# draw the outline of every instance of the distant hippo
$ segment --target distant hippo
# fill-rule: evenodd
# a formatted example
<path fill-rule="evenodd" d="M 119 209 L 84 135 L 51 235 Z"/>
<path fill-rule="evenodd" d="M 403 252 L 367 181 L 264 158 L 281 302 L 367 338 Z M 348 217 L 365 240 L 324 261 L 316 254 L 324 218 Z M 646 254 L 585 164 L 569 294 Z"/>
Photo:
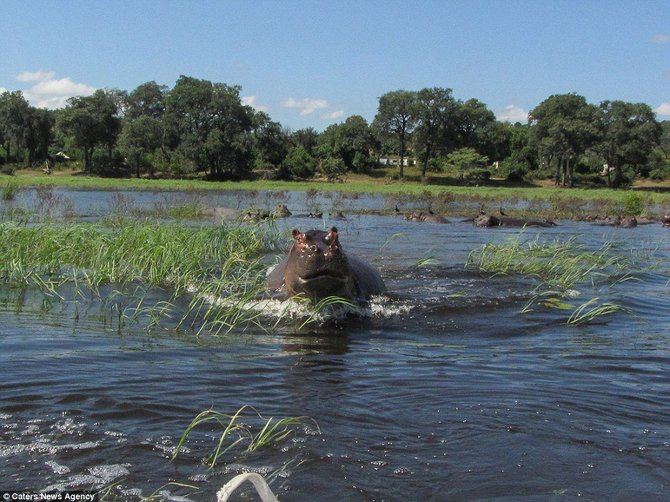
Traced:
<path fill-rule="evenodd" d="M 635 216 L 630 216 L 624 217 L 619 215 L 612 217 L 608 216 L 602 217 L 597 217 L 592 220 L 594 224 L 604 226 L 617 226 L 627 228 L 632 228 L 637 226 L 638 222 Z"/>
<path fill-rule="evenodd" d="M 406 220 L 423 222 L 432 223 L 438 223 L 445 224 L 450 222 L 445 218 L 443 216 L 437 215 L 431 212 L 422 212 L 415 212 L 405 216 Z"/>
<path fill-rule="evenodd" d="M 340 245 L 337 228 L 333 227 L 329 231 L 311 230 L 303 233 L 296 229 L 292 231 L 294 241 L 285 259 L 269 271 L 267 279 L 268 288 L 273 291 L 283 293 L 290 297 L 301 293 L 316 301 L 329 296 L 337 296 L 363 303 L 373 295 L 382 294 L 385 290 L 385 285 L 379 273 L 364 261 L 352 255 L 346 255 Z"/>
<path fill-rule="evenodd" d="M 480 227 L 550 227 L 557 226 L 555 222 L 548 220 L 527 220 L 518 218 L 498 217 L 491 215 L 481 214 L 472 220 L 474 225 Z"/>
<path fill-rule="evenodd" d="M 670 214 L 665 214 L 662 219 L 662 226 L 666 227 L 670 227 Z"/>
<path fill-rule="evenodd" d="M 249 210 L 241 218 L 243 222 L 256 223 L 269 219 L 271 215 L 269 211 L 253 211 Z"/>
<path fill-rule="evenodd" d="M 285 204 L 278 204 L 276 208 L 274 210 L 272 214 L 275 218 L 287 217 L 292 215 L 291 211 L 288 208 Z"/>

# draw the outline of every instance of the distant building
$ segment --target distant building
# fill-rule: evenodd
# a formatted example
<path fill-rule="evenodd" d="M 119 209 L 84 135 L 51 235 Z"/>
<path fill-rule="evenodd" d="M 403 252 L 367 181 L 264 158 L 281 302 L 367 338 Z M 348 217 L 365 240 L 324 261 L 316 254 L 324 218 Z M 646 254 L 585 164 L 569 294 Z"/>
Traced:
<path fill-rule="evenodd" d="M 399 166 L 399 157 L 390 158 L 388 157 L 381 157 L 377 160 L 379 165 L 388 166 Z M 403 160 L 403 166 L 412 166 L 416 165 L 416 160 L 412 158 L 406 157 Z"/>

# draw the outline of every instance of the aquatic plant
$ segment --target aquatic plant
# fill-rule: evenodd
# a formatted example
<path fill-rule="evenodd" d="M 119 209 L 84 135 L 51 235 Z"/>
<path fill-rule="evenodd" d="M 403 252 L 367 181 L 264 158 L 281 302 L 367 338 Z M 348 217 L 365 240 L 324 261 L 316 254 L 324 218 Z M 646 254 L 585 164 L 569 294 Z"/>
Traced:
<path fill-rule="evenodd" d="M 110 227 L 99 224 L 44 224 L 28 227 L 9 222 L 0 223 L 0 281 L 10 284 L 36 287 L 52 299 L 64 300 L 59 291 L 67 284 L 74 286 L 75 294 L 84 289 L 96 292 L 102 285 L 117 284 L 118 294 L 107 295 L 105 300 L 118 314 L 119 322 L 147 315 L 154 320 L 169 316 L 176 308 L 175 303 L 191 298 L 177 326 L 195 326 L 198 332 L 227 332 L 239 324 L 259 317 L 260 313 L 244 308 L 245 304 L 263 290 L 265 267 L 259 260 L 262 253 L 275 248 L 278 236 L 267 229 L 261 230 L 255 227 L 193 227 L 126 221 Z M 150 288 L 158 288 L 170 292 L 167 301 L 147 305 L 143 302 Z M 229 299 L 228 305 L 208 304 L 203 298 L 203 292 Z"/>
<path fill-rule="evenodd" d="M 465 265 L 466 269 L 485 272 L 506 274 L 515 273 L 534 276 L 550 286 L 568 289 L 579 283 L 588 282 L 594 284 L 598 281 L 614 280 L 621 282 L 632 278 L 630 271 L 635 268 L 631 257 L 614 252 L 615 244 L 608 241 L 595 251 L 590 251 L 576 242 L 576 237 L 572 236 L 565 241 L 542 242 L 539 235 L 533 240 L 524 240 L 520 235 L 501 244 L 488 243 L 470 253 Z"/>
<path fill-rule="evenodd" d="M 298 299 L 279 308 L 280 303 L 267 297 L 265 278 L 267 266 L 262 260 L 264 254 L 277 248 L 281 233 L 273 225 L 257 226 L 192 227 L 183 225 L 113 219 L 111 225 L 95 224 L 44 224 L 23 227 L 12 222 L 0 223 L 0 281 L 15 286 L 35 288 L 43 293 L 46 302 L 74 302 L 75 318 L 78 314 L 77 302 L 97 298 L 105 317 L 120 330 L 127 324 L 143 322 L 147 328 L 166 324 L 176 330 L 186 330 L 195 334 L 224 335 L 252 324 L 264 329 L 274 329 L 285 321 L 299 322 L 298 330 L 311 323 L 323 322 L 335 308 L 355 309 L 351 302 L 334 296 L 317 302 L 304 301 L 303 309 L 290 308 Z"/>
<path fill-rule="evenodd" d="M 598 303 L 600 298 L 593 298 L 575 307 L 566 297 L 574 297 L 579 294 L 573 289 L 577 286 L 586 284 L 593 287 L 604 283 L 611 287 L 634 278 L 633 272 L 638 269 L 632 256 L 616 252 L 616 247 L 612 242 L 605 243 L 594 252 L 577 243 L 575 236 L 563 241 L 541 242 L 539 236 L 532 240 L 524 241 L 520 235 L 501 244 L 488 243 L 470 252 L 466 265 L 466 269 L 495 274 L 519 274 L 532 276 L 540 281 L 533 294 L 521 311 L 527 313 L 535 310 L 536 304 L 547 308 L 573 311 L 566 323 L 573 325 L 577 325 L 592 321 L 600 317 L 620 312 L 628 312 L 625 308 L 610 302 Z"/>
<path fill-rule="evenodd" d="M 628 312 L 628 309 L 618 305 L 607 302 L 599 303 L 598 304 L 599 298 L 593 298 L 579 306 L 571 315 L 567 322 L 571 324 L 577 325 L 592 321 L 603 316 L 619 312 Z"/>
<path fill-rule="evenodd" d="M 12 181 L 8 181 L 5 186 L 3 190 L 2 196 L 2 200 L 7 201 L 13 200 L 15 196 L 16 189 L 16 185 Z"/>
<path fill-rule="evenodd" d="M 173 461 L 177 457 L 189 436 L 196 428 L 208 423 L 216 423 L 223 429 L 214 452 L 208 457 L 207 462 L 210 469 L 214 467 L 219 459 L 231 450 L 240 445 L 242 454 L 249 453 L 265 447 L 276 445 L 295 433 L 298 428 L 312 427 L 320 434 L 320 430 L 316 421 L 310 417 L 305 416 L 276 419 L 272 417 L 265 419 L 256 409 L 249 405 L 244 405 L 232 414 L 228 414 L 209 409 L 198 414 L 191 422 L 183 433 L 172 457 Z"/>

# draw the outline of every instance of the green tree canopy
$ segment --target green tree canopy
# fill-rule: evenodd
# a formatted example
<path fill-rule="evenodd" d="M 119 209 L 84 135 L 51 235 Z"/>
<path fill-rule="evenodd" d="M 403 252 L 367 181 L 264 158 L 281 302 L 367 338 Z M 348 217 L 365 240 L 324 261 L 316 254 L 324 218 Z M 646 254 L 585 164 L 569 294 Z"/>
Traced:
<path fill-rule="evenodd" d="M 0 140 L 5 151 L 6 158 L 6 162 L 10 162 L 12 147 L 12 143 L 16 151 L 23 147 L 26 134 L 27 117 L 29 106 L 21 91 L 5 92 L 0 95 Z"/>
<path fill-rule="evenodd" d="M 398 149 L 398 153 L 400 157 L 399 168 L 399 174 L 401 178 L 404 176 L 404 162 L 409 141 L 416 124 L 416 103 L 417 101 L 416 92 L 401 90 L 397 90 L 382 95 L 379 99 L 378 110 L 373 123 L 373 128 L 379 136 L 379 140 L 383 142 L 385 138 L 392 137 L 397 140 Z"/>
<path fill-rule="evenodd" d="M 181 76 L 169 94 L 166 101 L 166 119 L 178 131 L 179 139 L 178 149 L 185 158 L 190 159 L 196 170 L 209 170 L 210 177 L 218 179 L 225 177 L 240 177 L 251 170 L 253 159 L 253 140 L 251 136 L 254 123 L 254 113 L 252 108 L 241 103 L 239 87 Z"/>
<path fill-rule="evenodd" d="M 539 153 L 549 164 L 553 158 L 557 160 L 557 167 L 555 180 L 557 185 L 562 180 L 563 185 L 568 184 L 572 186 L 574 182 L 573 172 L 576 161 L 590 147 L 597 141 L 599 133 L 597 123 L 598 109 L 593 105 L 588 104 L 585 98 L 573 93 L 560 95 L 552 95 L 531 111 L 529 115 L 531 127 L 531 142 L 537 149 Z"/>
<path fill-rule="evenodd" d="M 645 164 L 654 147 L 659 145 L 662 134 L 662 128 L 655 118 L 655 114 L 648 105 L 640 103 L 635 104 L 621 101 L 603 101 L 600 106 L 600 115 L 601 139 L 596 148 L 608 166 L 614 167 L 614 176 L 612 180 L 608 169 L 607 174 L 611 186 L 618 187 L 623 183 L 623 169 L 626 164 L 636 168 Z"/>
<path fill-rule="evenodd" d="M 438 151 L 447 152 L 449 145 L 455 146 L 457 139 L 457 122 L 459 105 L 452 95 L 452 89 L 434 87 L 422 89 L 416 93 L 414 109 L 414 118 L 416 125 L 414 136 L 417 153 L 421 160 L 421 174 L 425 177 L 429 162 Z"/>
<path fill-rule="evenodd" d="M 112 92 L 104 90 L 97 90 L 92 96 L 81 96 L 70 98 L 66 107 L 57 114 L 56 126 L 62 135 L 70 137 L 76 147 L 82 149 L 84 153 L 84 165 L 86 172 L 90 172 L 92 167 L 92 161 L 94 149 L 99 146 L 105 146 L 108 150 L 108 155 L 111 159 L 111 151 L 117 140 L 121 127 L 121 121 L 119 114 L 117 95 Z"/>

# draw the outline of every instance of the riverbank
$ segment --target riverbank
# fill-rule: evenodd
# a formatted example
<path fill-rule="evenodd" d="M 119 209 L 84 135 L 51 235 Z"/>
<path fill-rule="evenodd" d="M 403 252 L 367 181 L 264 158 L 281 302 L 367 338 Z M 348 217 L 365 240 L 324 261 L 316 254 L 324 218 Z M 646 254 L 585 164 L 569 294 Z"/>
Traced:
<path fill-rule="evenodd" d="M 401 203 L 406 200 L 424 200 L 431 209 L 439 209 L 447 201 L 452 200 L 477 202 L 491 210 L 498 210 L 499 206 L 507 207 L 519 201 L 528 201 L 528 211 L 539 205 L 551 208 L 542 212 L 545 217 L 574 219 L 583 216 L 582 207 L 586 204 L 590 208 L 589 213 L 608 214 L 622 213 L 659 217 L 670 211 L 670 183 L 639 182 L 630 189 L 616 190 L 605 188 L 569 188 L 557 187 L 549 180 L 537 181 L 533 183 L 513 184 L 500 180 L 492 180 L 483 185 L 468 186 L 449 184 L 451 179 L 437 175 L 423 183 L 410 171 L 405 180 L 392 180 L 381 172 L 376 176 L 353 174 L 337 183 L 323 180 L 283 181 L 258 180 L 254 181 L 213 181 L 195 179 L 104 178 L 86 175 L 78 171 L 56 170 L 50 176 L 33 170 L 17 170 L 13 176 L 0 175 L 0 188 L 6 190 L 8 186 L 13 190 L 29 187 L 49 186 L 76 189 L 101 190 L 172 191 L 188 191 L 233 190 L 285 192 L 289 191 L 387 194 L 396 198 Z"/>

